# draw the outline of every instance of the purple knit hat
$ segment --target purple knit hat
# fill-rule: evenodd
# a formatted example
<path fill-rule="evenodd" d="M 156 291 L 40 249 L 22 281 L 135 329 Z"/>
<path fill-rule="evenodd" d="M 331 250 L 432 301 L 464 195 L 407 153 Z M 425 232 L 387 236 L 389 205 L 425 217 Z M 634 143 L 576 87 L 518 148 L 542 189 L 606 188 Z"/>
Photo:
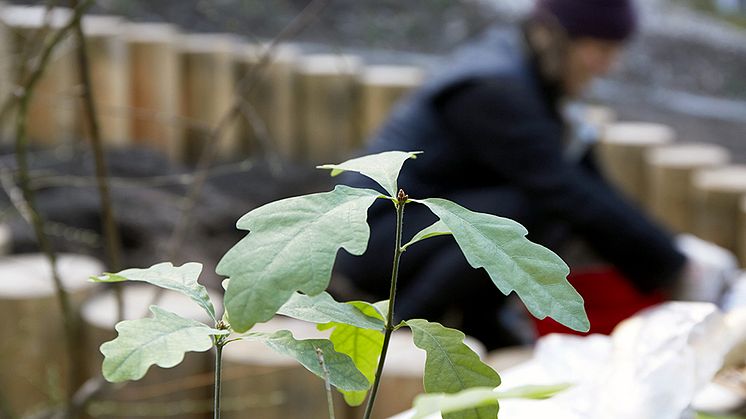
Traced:
<path fill-rule="evenodd" d="M 637 26 L 637 18 L 633 0 L 538 0 L 536 6 L 535 13 L 544 13 L 548 12 L 554 16 L 565 29 L 571 38 L 584 37 L 621 41 L 626 39 L 633 34 Z"/>

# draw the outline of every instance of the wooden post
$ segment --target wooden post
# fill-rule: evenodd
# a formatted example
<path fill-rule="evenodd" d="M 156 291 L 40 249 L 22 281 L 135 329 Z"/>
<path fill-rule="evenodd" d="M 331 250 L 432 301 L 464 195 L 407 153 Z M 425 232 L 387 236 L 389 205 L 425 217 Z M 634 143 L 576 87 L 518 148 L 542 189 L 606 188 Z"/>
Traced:
<path fill-rule="evenodd" d="M 63 397 L 67 394 L 69 367 L 61 311 L 56 297 L 50 270 L 46 258 L 39 253 L 0 257 L 0 338 L 0 387 L 12 411 L 20 416 L 24 413 L 28 414 L 59 397 Z M 57 266 L 62 280 L 74 306 L 79 305 L 90 292 L 95 285 L 88 281 L 89 276 L 99 274 L 104 268 L 100 262 L 90 257 L 78 255 L 59 255 Z"/>
<path fill-rule="evenodd" d="M 362 145 L 366 139 L 372 135 L 386 119 L 396 103 L 405 95 L 413 89 L 421 85 L 424 79 L 424 72 L 420 67 L 406 66 L 379 66 L 367 66 L 359 79 L 361 97 L 360 106 L 360 132 L 357 145 Z"/>
<path fill-rule="evenodd" d="M 143 416 L 158 417 L 175 417 L 193 419 L 207 419 L 211 410 L 210 400 L 213 380 L 212 368 L 213 352 L 189 352 L 178 366 L 168 369 L 152 366 L 141 380 L 130 382 L 100 397 L 88 407 L 90 417 L 132 419 Z M 87 334 L 85 351 L 90 376 L 100 375 L 103 357 L 99 350 L 101 344 L 116 338 L 117 306 L 115 295 L 111 290 L 86 301 L 81 312 Z M 148 307 L 157 291 L 156 287 L 140 284 L 128 284 L 123 287 L 124 319 L 142 318 L 148 311 Z M 203 310 L 187 297 L 177 292 L 165 291 L 158 302 L 158 306 L 181 316 L 210 324 L 211 320 Z M 220 299 L 213 298 L 214 303 Z"/>
<path fill-rule="evenodd" d="M 385 419 L 411 408 L 415 397 L 424 392 L 423 382 L 426 353 L 414 345 L 411 332 L 407 329 L 400 329 L 392 335 L 381 382 L 373 411 L 372 417 L 376 419 Z M 467 336 L 464 342 L 482 358 L 487 353 L 481 343 Z M 349 418 L 359 418 L 363 415 L 365 404 L 356 408 L 350 408 Z"/>
<path fill-rule="evenodd" d="M 259 136 L 265 133 L 269 135 L 267 121 L 263 112 L 260 113 L 263 104 L 257 93 L 260 86 L 257 84 L 252 88 L 252 93 L 248 94 L 236 91 L 240 98 L 252 107 L 257 112 L 248 116 L 244 109 L 236 127 L 236 134 L 238 146 L 241 153 L 246 156 L 252 155 L 261 148 Z M 258 77 L 262 75 L 254 73 L 261 53 L 261 47 L 253 43 L 246 42 L 242 43 L 235 43 L 233 51 L 233 79 L 237 90 L 241 82 L 244 77 Z M 253 117 L 259 118 L 259 121 L 252 120 Z M 259 79 L 256 79 L 256 83 L 259 83 Z M 262 124 L 258 127 L 254 125 Z M 262 132 L 263 128 L 266 132 Z"/>
<path fill-rule="evenodd" d="M 130 67 L 128 46 L 125 40 L 124 21 L 118 17 L 95 15 L 90 15 L 83 18 L 82 23 L 88 52 L 93 96 L 97 107 L 98 119 L 102 139 L 106 145 L 118 147 L 127 146 L 131 138 L 131 130 L 132 122 L 130 108 Z M 81 122 L 82 126 L 87 127 L 85 123 Z"/>
<path fill-rule="evenodd" d="M 281 156 L 287 159 L 295 159 L 300 156 L 301 150 L 296 131 L 297 123 L 295 118 L 297 102 L 295 79 L 295 68 L 300 52 L 291 45 L 278 45 L 270 51 L 268 45 L 245 43 L 237 47 L 234 57 L 236 64 L 235 80 L 238 85 L 245 77 L 249 77 L 247 85 L 251 87 L 251 94 L 242 94 L 243 100 L 250 104 L 257 113 L 253 115 L 243 114 L 238 128 L 243 150 L 250 154 L 266 147 L 271 147 Z M 259 68 L 257 66 L 265 53 L 269 53 L 269 60 L 265 67 Z M 250 121 L 249 117 L 259 119 Z M 266 134 L 264 139 L 259 137 Z M 261 141 L 268 141 L 263 145 Z"/>
<path fill-rule="evenodd" d="M 76 91 L 76 68 L 73 37 L 66 37 L 54 50 L 44 74 L 36 86 L 29 107 L 27 122 L 27 135 L 32 143 L 40 145 L 57 145 L 71 141 L 79 135 L 78 112 L 77 99 L 80 93 Z M 2 18 L 11 33 L 11 52 L 14 56 L 14 83 L 19 84 L 26 75 L 20 75 L 22 57 L 27 56 L 33 72 L 34 63 L 42 48 L 44 37 L 38 37 L 39 30 L 43 28 L 46 11 L 44 6 L 8 6 L 3 11 Z M 50 15 L 49 29 L 53 31 L 59 29 L 69 20 L 71 13 L 69 9 L 55 8 Z"/>
<path fill-rule="evenodd" d="M 235 41 L 231 36 L 223 34 L 197 34 L 183 37 L 180 47 L 182 79 L 182 115 L 190 121 L 184 132 L 182 156 L 190 163 L 196 162 L 208 139 L 208 136 L 232 107 L 235 88 L 232 55 Z M 235 158 L 238 148 L 235 123 L 218 139 L 211 139 L 219 141 L 217 148 L 219 158 L 226 159 Z"/>
<path fill-rule="evenodd" d="M 695 225 L 695 234 L 701 238 L 712 242 L 737 254 L 742 254 L 739 244 L 738 233 L 739 207 L 741 198 L 746 192 L 746 165 L 730 165 L 722 168 L 703 170 L 695 174 L 693 183 L 696 202 Z M 742 265 L 745 260 L 741 260 Z"/>
<path fill-rule="evenodd" d="M 682 144 L 658 147 L 648 151 L 646 156 L 647 172 L 649 176 L 649 202 L 652 213 L 658 220 L 664 223 L 670 228 L 677 232 L 694 232 L 693 214 L 695 203 L 692 186 L 692 180 L 696 170 L 712 168 L 725 165 L 730 161 L 730 155 L 727 149 L 716 145 L 708 144 Z"/>
<path fill-rule="evenodd" d="M 668 144 L 674 141 L 675 134 L 672 129 L 664 125 L 645 123 L 628 122 L 611 124 L 604 129 L 598 147 L 599 154 L 604 172 L 626 195 L 639 205 L 646 206 L 649 198 L 647 188 L 647 178 L 644 155 L 646 151 L 652 147 Z"/>
<path fill-rule="evenodd" d="M 222 401 L 224 406 L 223 416 L 227 419 L 254 417 L 263 419 L 308 418 L 328 418 L 327 400 L 323 380 L 307 370 L 293 359 L 276 353 L 260 342 L 250 341 L 229 343 L 224 349 L 223 397 Z M 278 330 L 290 330 L 296 339 L 326 338 L 330 332 L 319 332 L 313 324 L 278 316 L 268 322 L 256 325 L 252 330 L 271 332 Z M 335 410 L 338 418 L 343 418 L 344 407 L 340 397 L 335 394 Z"/>
<path fill-rule="evenodd" d="M 297 69 L 299 98 L 298 119 L 300 123 L 299 134 L 303 148 L 303 158 L 313 163 L 324 163 L 340 161 L 352 153 L 358 131 L 356 121 L 357 96 L 355 81 L 360 71 L 361 63 L 359 58 L 347 55 L 329 55 L 322 54 L 305 56 L 299 63 Z"/>
<path fill-rule="evenodd" d="M 131 132 L 135 143 L 160 151 L 174 159 L 179 158 L 181 125 L 180 115 L 181 87 L 177 45 L 178 33 L 176 27 L 170 24 L 152 23 L 137 23 L 126 25 L 126 37 L 130 53 L 130 79 L 131 92 L 130 101 L 132 108 L 132 123 Z"/>

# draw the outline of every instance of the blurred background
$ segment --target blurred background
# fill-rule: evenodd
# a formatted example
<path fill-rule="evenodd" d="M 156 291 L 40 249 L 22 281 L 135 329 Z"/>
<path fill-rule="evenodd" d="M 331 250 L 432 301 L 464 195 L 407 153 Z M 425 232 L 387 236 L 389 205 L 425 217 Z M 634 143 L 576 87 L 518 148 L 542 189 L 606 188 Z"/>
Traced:
<path fill-rule="evenodd" d="M 140 315 L 153 296 L 133 295 L 131 307 L 113 313 L 113 297 L 79 279 L 105 271 L 148 266 L 161 261 L 204 263 L 203 281 L 219 293 L 219 279 L 213 272 L 218 259 L 246 233 L 234 229 L 236 219 L 253 208 L 279 198 L 327 189 L 333 184 L 327 174 L 313 169 L 316 164 L 338 162 L 355 155 L 404 95 L 423 83 L 431 71 L 448 66 L 448 53 L 493 26 L 513 26 L 531 8 L 531 0 L 315 0 L 188 0 L 6 1 L 0 7 L 0 251 L 11 256 L 0 261 L 0 418 L 41 414 L 60 405 L 101 367 L 97 345 L 111 336 L 116 315 Z M 611 74 L 597 81 L 578 103 L 568 104 L 567 114 L 581 134 L 602 139 L 598 146 L 610 177 L 639 204 L 674 231 L 695 233 L 732 251 L 746 261 L 746 155 L 746 1 L 742 0 L 639 0 L 642 27 Z M 203 417 L 210 404 L 172 402 L 173 394 L 200 401 L 209 395 L 209 360 L 195 356 L 179 377 L 157 377 L 143 388 L 91 404 L 93 417 Z M 50 253 L 61 254 L 58 269 L 83 323 L 78 360 L 63 359 L 62 326 L 43 327 L 59 308 L 46 263 Z M 285 398 L 275 392 L 242 401 L 266 409 L 256 417 L 289 417 L 274 410 Z M 652 157 L 654 147 L 695 143 L 696 147 L 666 157 Z M 82 57 L 74 23 L 78 14 L 84 15 L 81 26 L 86 54 Z M 728 168 L 698 183 L 694 181 L 696 170 Z M 247 368 L 245 376 L 271 375 L 281 367 Z M 391 415 L 411 405 L 391 394 Z M 122 400 L 139 401 L 140 411 L 120 412 Z M 33 345 L 14 338 L 20 334 L 38 339 Z M 298 378 L 282 375 L 277 388 Z M 169 400 L 160 411 L 152 400 Z"/>

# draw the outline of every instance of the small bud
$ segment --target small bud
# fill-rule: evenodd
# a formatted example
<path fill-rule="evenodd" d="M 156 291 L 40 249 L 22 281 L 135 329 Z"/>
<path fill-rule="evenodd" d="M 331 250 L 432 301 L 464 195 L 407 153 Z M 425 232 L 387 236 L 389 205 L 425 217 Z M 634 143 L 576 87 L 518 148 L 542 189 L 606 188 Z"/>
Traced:
<path fill-rule="evenodd" d="M 400 189 L 397 196 L 399 203 L 405 203 L 408 199 L 409 198 L 407 194 L 405 193 L 403 189 Z"/>

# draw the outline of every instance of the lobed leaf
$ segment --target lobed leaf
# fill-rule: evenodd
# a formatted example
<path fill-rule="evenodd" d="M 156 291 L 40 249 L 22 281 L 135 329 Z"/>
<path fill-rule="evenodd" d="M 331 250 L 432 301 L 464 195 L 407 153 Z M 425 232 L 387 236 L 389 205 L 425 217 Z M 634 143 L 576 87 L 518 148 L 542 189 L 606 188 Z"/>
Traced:
<path fill-rule="evenodd" d="M 214 307 L 204 286 L 197 282 L 202 269 L 202 264 L 192 262 L 176 267 L 169 262 L 157 264 L 145 269 L 132 268 L 121 271 L 115 274 L 111 273 L 106 273 L 100 276 L 90 278 L 95 282 L 108 282 L 137 281 L 146 282 L 167 289 L 179 292 L 189 297 L 204 309 L 213 320 L 217 321 Z"/>
<path fill-rule="evenodd" d="M 191 351 L 202 352 L 210 349 L 214 345 L 212 336 L 228 334 L 228 331 L 217 330 L 199 322 L 181 317 L 157 306 L 151 306 L 150 310 L 154 314 L 153 318 L 122 321 L 116 325 L 118 337 L 101 345 L 100 350 L 105 357 L 102 368 L 103 375 L 109 382 L 120 382 L 128 380 L 138 380 L 144 376 L 151 365 L 157 365 L 164 368 L 174 367 L 182 361 L 185 353 Z"/>
<path fill-rule="evenodd" d="M 315 296 L 310 296 L 303 294 L 296 293 L 279 309 L 278 314 L 313 323 L 321 324 L 332 323 L 343 324 L 365 329 L 377 330 L 381 330 L 385 327 L 383 321 L 378 318 L 378 312 L 367 315 L 354 303 L 340 303 L 336 301 L 325 291 Z"/>
<path fill-rule="evenodd" d="M 247 331 L 256 323 L 267 321 L 298 291 L 311 295 L 320 294 L 328 285 L 337 251 L 342 248 L 354 255 L 361 255 L 366 249 L 369 237 L 369 227 L 367 223 L 367 210 L 379 196 L 378 192 L 367 189 L 358 189 L 339 185 L 333 191 L 291 198 L 267 204 L 246 214 L 236 223 L 239 229 L 251 230 L 249 234 L 226 253 L 217 266 L 217 272 L 230 278 L 225 296 L 225 304 L 233 329 L 239 332 Z"/>
<path fill-rule="evenodd" d="M 510 398 L 539 399 L 547 399 L 568 388 L 569 384 L 559 384 L 544 386 L 524 386 L 501 392 L 489 387 L 477 387 L 451 394 L 439 393 L 418 395 L 414 402 L 415 413 L 411 419 L 420 419 L 436 413 L 446 414 L 492 405 L 503 399 Z"/>
<path fill-rule="evenodd" d="M 427 352 L 424 376 L 424 388 L 427 393 L 456 393 L 474 387 L 485 387 L 494 388 L 500 384 L 500 377 L 492 368 L 482 362 L 477 354 L 462 342 L 466 336 L 458 330 L 447 328 L 439 324 L 420 319 L 406 320 L 407 326 L 412 330 L 414 343 L 419 348 Z M 493 405 L 481 407 L 446 415 L 444 419 L 494 419 L 497 414 L 497 403 Z"/>
<path fill-rule="evenodd" d="M 339 164 L 327 164 L 316 167 L 322 169 L 332 169 L 331 175 L 336 176 L 346 171 L 350 171 L 357 172 L 375 181 L 384 188 L 391 198 L 396 197 L 398 191 L 397 180 L 401 169 L 405 161 L 409 159 L 415 159 L 420 152 L 387 151 L 381 153 L 355 158 Z"/>
<path fill-rule="evenodd" d="M 326 339 L 316 339 L 296 340 L 290 331 L 281 330 L 274 332 L 249 332 L 239 338 L 243 340 L 256 340 L 261 341 L 276 352 L 292 357 L 307 369 L 323 379 L 325 375 L 318 361 L 317 348 L 321 349 L 323 353 L 325 364 L 329 373 L 329 382 L 339 389 L 350 391 L 357 391 L 366 390 L 369 386 L 368 380 L 356 367 L 351 358 L 347 355 L 336 351 L 332 342 Z"/>
<path fill-rule="evenodd" d="M 590 327 L 589 321 L 585 312 L 583 299 L 566 279 L 569 269 L 562 259 L 547 248 L 529 241 L 526 237 L 527 230 L 518 223 L 508 219 L 489 214 L 473 212 L 454 203 L 443 199 L 433 198 L 415 201 L 425 205 L 440 218 L 452 233 L 470 265 L 475 268 L 484 268 L 501 292 L 507 295 L 514 290 L 532 314 L 540 320 L 548 316 L 560 323 L 577 331 L 586 332 Z"/>
<path fill-rule="evenodd" d="M 350 356 L 356 367 L 368 380 L 369 385 L 373 383 L 382 349 L 384 337 L 380 330 L 371 330 L 340 323 L 331 323 L 318 326 L 320 330 L 334 328 L 329 339 L 333 344 L 336 351 Z M 348 405 L 355 406 L 362 404 L 366 397 L 368 391 L 348 391 L 339 389 Z M 352 302 L 351 304 L 367 315 L 376 317 L 380 316 L 375 306 L 362 302 Z"/>

